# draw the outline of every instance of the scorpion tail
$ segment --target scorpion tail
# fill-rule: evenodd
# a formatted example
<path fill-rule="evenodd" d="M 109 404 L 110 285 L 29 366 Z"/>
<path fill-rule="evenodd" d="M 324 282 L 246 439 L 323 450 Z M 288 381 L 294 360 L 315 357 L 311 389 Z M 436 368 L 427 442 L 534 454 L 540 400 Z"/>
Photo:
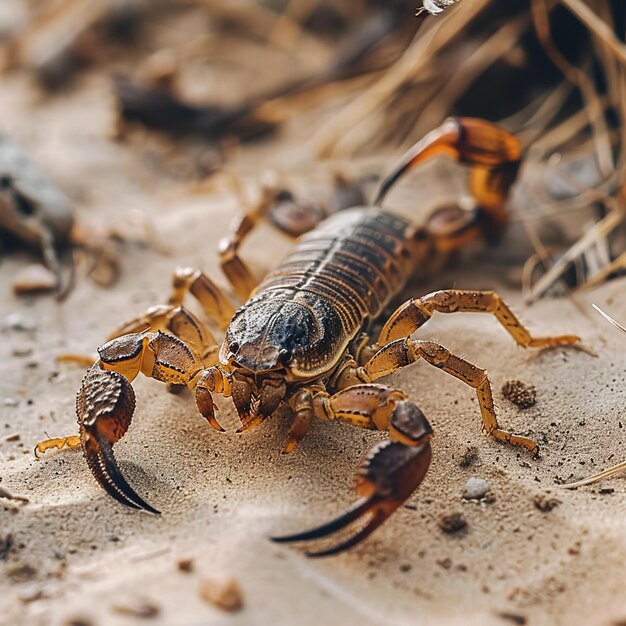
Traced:
<path fill-rule="evenodd" d="M 112 446 L 124 435 L 130 424 L 135 406 L 135 396 L 131 385 L 125 377 L 113 371 L 102 369 L 97 362 L 87 373 L 77 397 L 76 405 L 83 451 L 89 466 L 98 483 L 117 501 L 132 508 L 140 509 L 159 514 L 157 510 L 143 500 L 126 481 L 120 470 L 113 453 Z"/>
<path fill-rule="evenodd" d="M 380 184 L 374 204 L 380 207 L 386 195 L 401 177 L 417 165 L 439 155 L 445 155 L 459 162 L 470 166 L 470 170 L 477 169 L 475 176 L 479 174 L 480 181 L 472 181 L 472 191 L 481 205 L 499 209 L 515 179 L 522 155 L 519 142 L 513 135 L 496 125 L 482 119 L 464 118 L 448 118 L 437 128 L 426 135 L 410 148 L 396 163 Z"/>
<path fill-rule="evenodd" d="M 408 446 L 398 441 L 386 441 L 376 446 L 361 468 L 357 484 L 357 492 L 363 497 L 345 513 L 324 524 L 301 533 L 280 537 L 271 538 L 277 542 L 306 541 L 326 537 L 344 529 L 355 522 L 361 523 L 362 527 L 342 542 L 323 550 L 306 553 L 313 558 L 333 555 L 348 549 L 365 539 L 385 521 L 394 511 L 404 503 L 423 481 L 431 462 L 431 449 L 428 438 L 418 446 Z"/>

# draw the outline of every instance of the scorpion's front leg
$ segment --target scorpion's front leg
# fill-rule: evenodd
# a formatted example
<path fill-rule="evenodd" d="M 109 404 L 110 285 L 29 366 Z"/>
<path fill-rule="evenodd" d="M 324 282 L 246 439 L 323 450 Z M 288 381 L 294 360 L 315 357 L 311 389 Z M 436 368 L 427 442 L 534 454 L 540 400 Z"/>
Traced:
<path fill-rule="evenodd" d="M 220 289 L 209 277 L 200 270 L 184 267 L 176 268 L 172 281 L 172 291 L 167 303 L 151 307 L 143 314 L 126 323 L 111 334 L 108 339 L 113 339 L 128 334 L 150 331 L 167 330 L 179 336 L 176 326 L 182 327 L 174 318 L 180 310 L 186 311 L 182 305 L 187 294 L 191 294 L 199 303 L 207 317 L 217 325 L 222 331 L 226 329 L 235 311 L 233 306 Z M 202 326 L 198 320 L 194 318 L 195 326 Z"/>
<path fill-rule="evenodd" d="M 339 419 L 360 427 L 383 430 L 388 430 L 391 441 L 385 441 L 375 447 L 362 465 L 357 480 L 357 491 L 361 498 L 345 513 L 325 524 L 297 534 L 272 538 L 278 542 L 305 541 L 325 537 L 343 529 L 355 522 L 365 523 L 362 527 L 345 540 L 330 548 L 309 554 L 311 556 L 328 556 L 350 548 L 367 537 L 377 528 L 400 506 L 408 499 L 421 483 L 428 469 L 431 459 L 430 439 L 433 433 L 430 425 L 418 407 L 407 400 L 403 393 L 378 384 L 364 384 L 351 387 L 331 396 L 322 392 L 314 394 L 306 390 L 300 392 L 297 404 L 298 411 L 327 420 Z"/>
<path fill-rule="evenodd" d="M 89 466 L 96 479 L 105 490 L 118 501 L 133 508 L 140 508 L 155 513 L 159 512 L 144 501 L 127 482 L 121 473 L 114 457 L 112 447 L 126 432 L 130 424 L 135 406 L 135 395 L 130 383 L 140 373 L 163 382 L 188 386 L 196 391 L 196 403 L 199 410 L 215 429 L 222 430 L 214 416 L 215 409 L 210 392 L 215 391 L 228 395 L 229 389 L 226 377 L 216 368 L 203 369 L 203 362 L 198 354 L 178 338 L 160 332 L 145 334 L 131 334 L 111 341 L 99 349 L 100 358 L 86 374 L 77 397 L 76 407 L 80 432 L 80 443 Z"/>

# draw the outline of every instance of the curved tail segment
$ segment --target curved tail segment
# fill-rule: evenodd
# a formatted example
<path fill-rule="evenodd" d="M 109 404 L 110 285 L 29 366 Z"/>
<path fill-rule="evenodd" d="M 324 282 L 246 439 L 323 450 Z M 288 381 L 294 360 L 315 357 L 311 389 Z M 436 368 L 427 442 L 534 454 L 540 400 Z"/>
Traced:
<path fill-rule="evenodd" d="M 401 177 L 419 164 L 438 156 L 444 155 L 469 167 L 469 189 L 476 202 L 477 208 L 471 220 L 461 220 L 456 229 L 448 228 L 445 234 L 455 238 L 449 242 L 442 242 L 441 246 L 450 249 L 458 247 L 477 235 L 495 236 L 508 223 L 508 215 L 505 206 L 510 190 L 516 179 L 523 154 L 519 142 L 511 133 L 490 122 L 474 118 L 450 118 L 420 140 L 402 156 L 382 181 L 374 203 L 380 206 L 388 193 Z"/>

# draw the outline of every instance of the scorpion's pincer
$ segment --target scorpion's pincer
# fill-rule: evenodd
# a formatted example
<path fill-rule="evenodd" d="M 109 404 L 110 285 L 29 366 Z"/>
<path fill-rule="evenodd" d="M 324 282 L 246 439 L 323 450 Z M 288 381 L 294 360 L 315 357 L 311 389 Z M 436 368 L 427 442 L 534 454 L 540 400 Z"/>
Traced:
<path fill-rule="evenodd" d="M 320 557 L 333 555 L 348 549 L 366 538 L 384 522 L 394 511 L 406 501 L 422 482 L 428 470 L 432 455 L 430 443 L 432 432 L 429 424 L 415 405 L 407 401 L 401 401 L 395 407 L 391 422 L 390 436 L 397 440 L 386 440 L 375 447 L 363 464 L 358 474 L 356 489 L 361 498 L 345 513 L 320 526 L 293 535 L 271 538 L 276 542 L 306 541 L 322 538 L 340 531 L 355 522 L 363 523 L 362 527 L 344 541 L 327 549 L 306 554 L 311 557 Z M 411 445 L 406 444 L 410 439 Z"/>
<path fill-rule="evenodd" d="M 159 514 L 157 510 L 143 500 L 126 481 L 121 472 L 114 456 L 112 447 L 126 432 L 130 424 L 135 407 L 135 395 L 131 385 L 124 376 L 114 371 L 103 369 L 98 362 L 87 371 L 77 397 L 76 404 L 82 448 L 89 466 L 98 483 L 116 500 L 132 508 L 140 509 Z"/>
<path fill-rule="evenodd" d="M 218 408 L 213 401 L 212 392 L 217 388 L 216 370 L 212 368 L 205 371 L 196 386 L 195 395 L 196 405 L 199 411 L 212 427 L 219 432 L 225 432 L 225 430 L 217 421 L 215 414 Z"/>

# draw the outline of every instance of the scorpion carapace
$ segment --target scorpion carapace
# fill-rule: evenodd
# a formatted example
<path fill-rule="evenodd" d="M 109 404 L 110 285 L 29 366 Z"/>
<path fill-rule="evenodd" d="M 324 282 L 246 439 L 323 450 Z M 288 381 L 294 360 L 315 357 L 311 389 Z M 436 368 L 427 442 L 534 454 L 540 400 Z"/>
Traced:
<path fill-rule="evenodd" d="M 273 415 L 286 416 L 291 422 L 285 452 L 293 451 L 306 434 L 313 419 L 345 421 L 357 427 L 388 431 L 390 440 L 375 446 L 359 472 L 357 490 L 361 498 L 347 513 L 316 529 L 275 540 L 280 541 L 310 540 L 328 535 L 356 522 L 361 526 L 349 538 L 315 554 L 330 555 L 358 543 L 384 522 L 420 485 L 430 465 L 432 428 L 424 415 L 407 395 L 375 381 L 420 359 L 458 378 L 476 389 L 485 430 L 496 439 L 537 451 L 534 440 L 507 432 L 497 423 L 490 384 L 485 371 L 454 355 L 437 343 L 409 338 L 436 312 L 491 312 L 521 347 L 567 346 L 579 340 L 573 335 L 533 338 L 494 292 L 447 290 L 408 300 L 391 315 L 373 344 L 366 333 L 417 267 L 423 267 L 433 254 L 458 248 L 478 235 L 494 235 L 506 223 L 505 201 L 519 166 L 521 155 L 517 140 L 503 129 L 476 119 L 449 120 L 410 150 L 383 181 L 377 203 L 402 174 L 425 158 L 444 153 L 470 166 L 470 188 L 478 206 L 473 213 L 455 212 L 416 226 L 377 207 L 357 207 L 337 213 L 300 238 L 287 258 L 258 285 L 238 254 L 240 244 L 257 220 L 269 211 L 267 202 L 236 218 L 220 248 L 221 266 L 238 294 L 247 302 L 236 312 L 217 286 L 202 272 L 189 269 L 177 270 L 169 303 L 155 307 L 123 327 L 99 351 L 100 359 L 89 369 L 78 395 L 77 406 L 81 445 L 95 478 L 110 495 L 126 505 L 155 512 L 123 479 L 112 453 L 112 445 L 125 434 L 136 404 L 130 382 L 140 373 L 167 383 L 186 386 L 194 390 L 197 408 L 215 429 L 222 430 L 215 416 L 214 393 L 232 398 L 242 423 L 240 431 L 252 428 Z M 221 347 L 203 322 L 182 306 L 187 293 L 195 297 L 210 320 L 226 332 Z M 46 441 L 40 448 L 77 444 L 77 439 Z"/>

